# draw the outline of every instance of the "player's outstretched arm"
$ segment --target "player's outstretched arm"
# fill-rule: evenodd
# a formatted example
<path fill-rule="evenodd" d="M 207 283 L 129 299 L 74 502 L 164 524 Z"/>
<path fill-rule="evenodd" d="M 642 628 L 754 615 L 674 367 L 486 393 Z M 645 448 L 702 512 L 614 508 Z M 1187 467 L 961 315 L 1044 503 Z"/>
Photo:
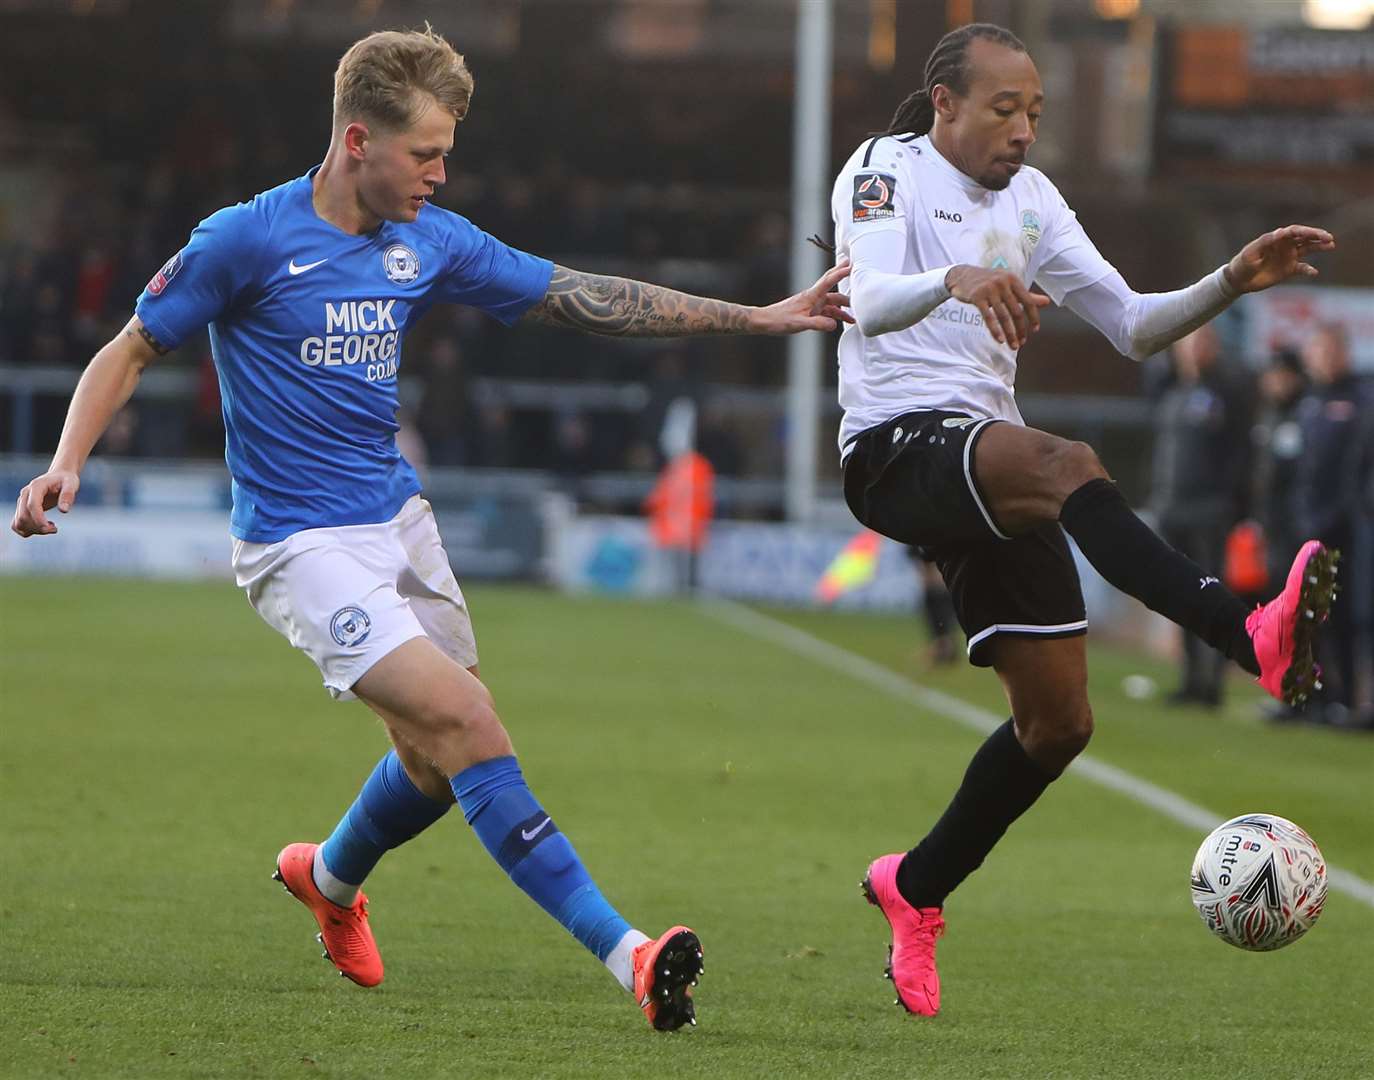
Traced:
<path fill-rule="evenodd" d="M 1091 285 L 1066 294 L 1062 303 L 1102 332 L 1123 354 L 1140 361 L 1163 349 L 1222 313 L 1241 293 L 1260 291 L 1294 277 L 1314 277 L 1318 270 L 1305 260 L 1314 252 L 1333 250 L 1336 239 L 1324 230 L 1303 226 L 1291 226 L 1267 233 L 1246 245 L 1230 262 L 1190 286 L 1167 293 L 1135 293 L 1115 271 Z"/>
<path fill-rule="evenodd" d="M 853 321 L 844 310 L 849 298 L 832 290 L 850 271 L 846 264 L 827 271 L 812 287 L 768 307 L 755 307 L 695 296 L 637 280 L 592 274 L 556 266 L 546 296 L 523 316 L 526 320 L 614 336 L 668 337 L 720 334 L 790 334 L 808 330 L 833 331 L 840 321 Z"/>
<path fill-rule="evenodd" d="M 1252 241 L 1233 257 L 1225 269 L 1226 280 L 1237 292 L 1244 293 L 1261 291 L 1294 277 L 1316 277 L 1319 271 L 1306 260 L 1313 252 L 1334 250 L 1336 244 L 1334 235 L 1322 229 L 1300 225 L 1291 225 L 1265 234 Z"/>
<path fill-rule="evenodd" d="M 129 400 L 146 366 L 167 351 L 135 315 L 119 335 L 99 350 L 83 372 L 71 401 L 57 451 L 48 470 L 25 486 L 19 493 L 11 530 L 22 537 L 57 533 L 57 525 L 48 519 L 45 512 L 55 507 L 63 513 L 70 511 L 80 486 L 79 475 L 91 451 L 117 411 Z"/>

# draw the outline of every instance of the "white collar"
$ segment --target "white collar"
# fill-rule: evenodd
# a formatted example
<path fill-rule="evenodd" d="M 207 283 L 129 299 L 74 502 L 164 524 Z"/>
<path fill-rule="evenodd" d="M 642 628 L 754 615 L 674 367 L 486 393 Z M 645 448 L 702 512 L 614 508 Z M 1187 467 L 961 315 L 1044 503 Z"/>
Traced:
<path fill-rule="evenodd" d="M 914 144 L 922 153 L 928 155 L 938 168 L 952 179 L 972 198 L 979 199 L 995 193 L 964 173 L 952 163 L 937 149 L 929 135 L 927 134 L 919 137 Z"/>

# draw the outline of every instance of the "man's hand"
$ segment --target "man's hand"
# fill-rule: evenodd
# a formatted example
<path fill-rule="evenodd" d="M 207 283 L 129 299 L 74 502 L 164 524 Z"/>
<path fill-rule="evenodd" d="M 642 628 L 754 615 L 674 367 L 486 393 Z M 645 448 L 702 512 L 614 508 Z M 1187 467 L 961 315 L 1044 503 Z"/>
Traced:
<path fill-rule="evenodd" d="M 997 342 L 1018 350 L 1040 326 L 1039 309 L 1051 303 L 1048 297 L 1030 292 L 1017 275 L 1008 271 L 992 270 L 966 265 L 956 265 L 947 272 L 945 281 L 952 297 L 976 307 L 983 316 L 985 325 Z"/>
<path fill-rule="evenodd" d="M 75 471 L 54 469 L 36 478 L 22 489 L 18 496 L 15 514 L 11 524 L 11 530 L 21 537 L 53 534 L 58 531 L 57 525 L 48 520 L 44 512 L 55 507 L 63 513 L 67 513 L 73 504 L 80 486 L 79 477 Z"/>
<path fill-rule="evenodd" d="M 1305 260 L 1314 252 L 1332 250 L 1336 247 L 1334 235 L 1322 229 L 1299 225 L 1293 225 L 1269 232 L 1252 241 L 1233 257 L 1224 272 L 1227 282 L 1239 293 L 1259 292 L 1294 276 L 1315 277 L 1319 271 Z"/>
<path fill-rule="evenodd" d="M 832 291 L 839 282 L 849 275 L 851 267 L 846 259 L 828 271 L 810 288 L 772 305 L 751 310 L 747 332 L 762 334 L 792 334 L 808 330 L 833 331 L 841 322 L 854 323 L 854 316 L 845 310 L 850 301 L 847 295 Z"/>

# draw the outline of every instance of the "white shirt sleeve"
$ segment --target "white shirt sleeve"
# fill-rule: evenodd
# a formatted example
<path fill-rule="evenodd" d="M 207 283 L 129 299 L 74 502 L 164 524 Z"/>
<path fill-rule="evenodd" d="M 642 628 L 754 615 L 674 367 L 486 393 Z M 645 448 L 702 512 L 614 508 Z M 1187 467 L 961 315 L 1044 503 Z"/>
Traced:
<path fill-rule="evenodd" d="M 1223 267 L 1186 288 L 1166 293 L 1141 294 L 1132 291 L 1120 274 L 1114 270 L 1108 276 L 1063 296 L 1062 304 L 1100 331 L 1121 353 L 1139 361 L 1161 350 L 1215 317 L 1228 306 L 1238 295 L 1225 280 Z"/>
<path fill-rule="evenodd" d="M 907 240 L 905 231 L 873 230 L 850 240 L 851 274 L 849 284 L 852 310 L 860 330 L 867 338 L 908 328 L 919 321 L 951 296 L 944 282 L 950 267 L 945 266 L 914 274 L 901 274 L 906 256 Z"/>
<path fill-rule="evenodd" d="M 837 177 L 832 193 L 832 206 L 837 238 L 843 245 L 860 236 L 882 231 L 905 232 L 912 195 L 907 174 L 899 168 L 890 141 L 883 137 L 875 137 L 858 150 Z"/>
<path fill-rule="evenodd" d="M 1036 247 L 1032 278 L 1056 304 L 1062 305 L 1067 294 L 1090 285 L 1116 272 L 1114 267 L 1103 257 L 1081 226 L 1074 212 L 1056 191 L 1051 188 L 1057 206 L 1045 235 L 1041 237 Z"/>

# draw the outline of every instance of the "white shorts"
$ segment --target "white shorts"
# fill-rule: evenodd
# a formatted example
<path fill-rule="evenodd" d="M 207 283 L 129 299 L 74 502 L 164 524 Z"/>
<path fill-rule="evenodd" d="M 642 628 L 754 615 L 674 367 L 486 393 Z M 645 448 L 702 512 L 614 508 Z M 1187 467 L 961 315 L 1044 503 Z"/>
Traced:
<path fill-rule="evenodd" d="M 393 519 L 384 523 L 303 530 L 277 542 L 267 544 L 233 540 L 232 563 L 238 585 L 246 590 L 251 605 L 263 619 L 315 662 L 331 695 L 338 700 L 353 700 L 352 687 L 371 667 L 405 641 L 426 635 L 440 650 L 467 669 L 478 663 L 470 615 L 442 545 L 430 505 L 418 495 L 411 497 Z"/>

